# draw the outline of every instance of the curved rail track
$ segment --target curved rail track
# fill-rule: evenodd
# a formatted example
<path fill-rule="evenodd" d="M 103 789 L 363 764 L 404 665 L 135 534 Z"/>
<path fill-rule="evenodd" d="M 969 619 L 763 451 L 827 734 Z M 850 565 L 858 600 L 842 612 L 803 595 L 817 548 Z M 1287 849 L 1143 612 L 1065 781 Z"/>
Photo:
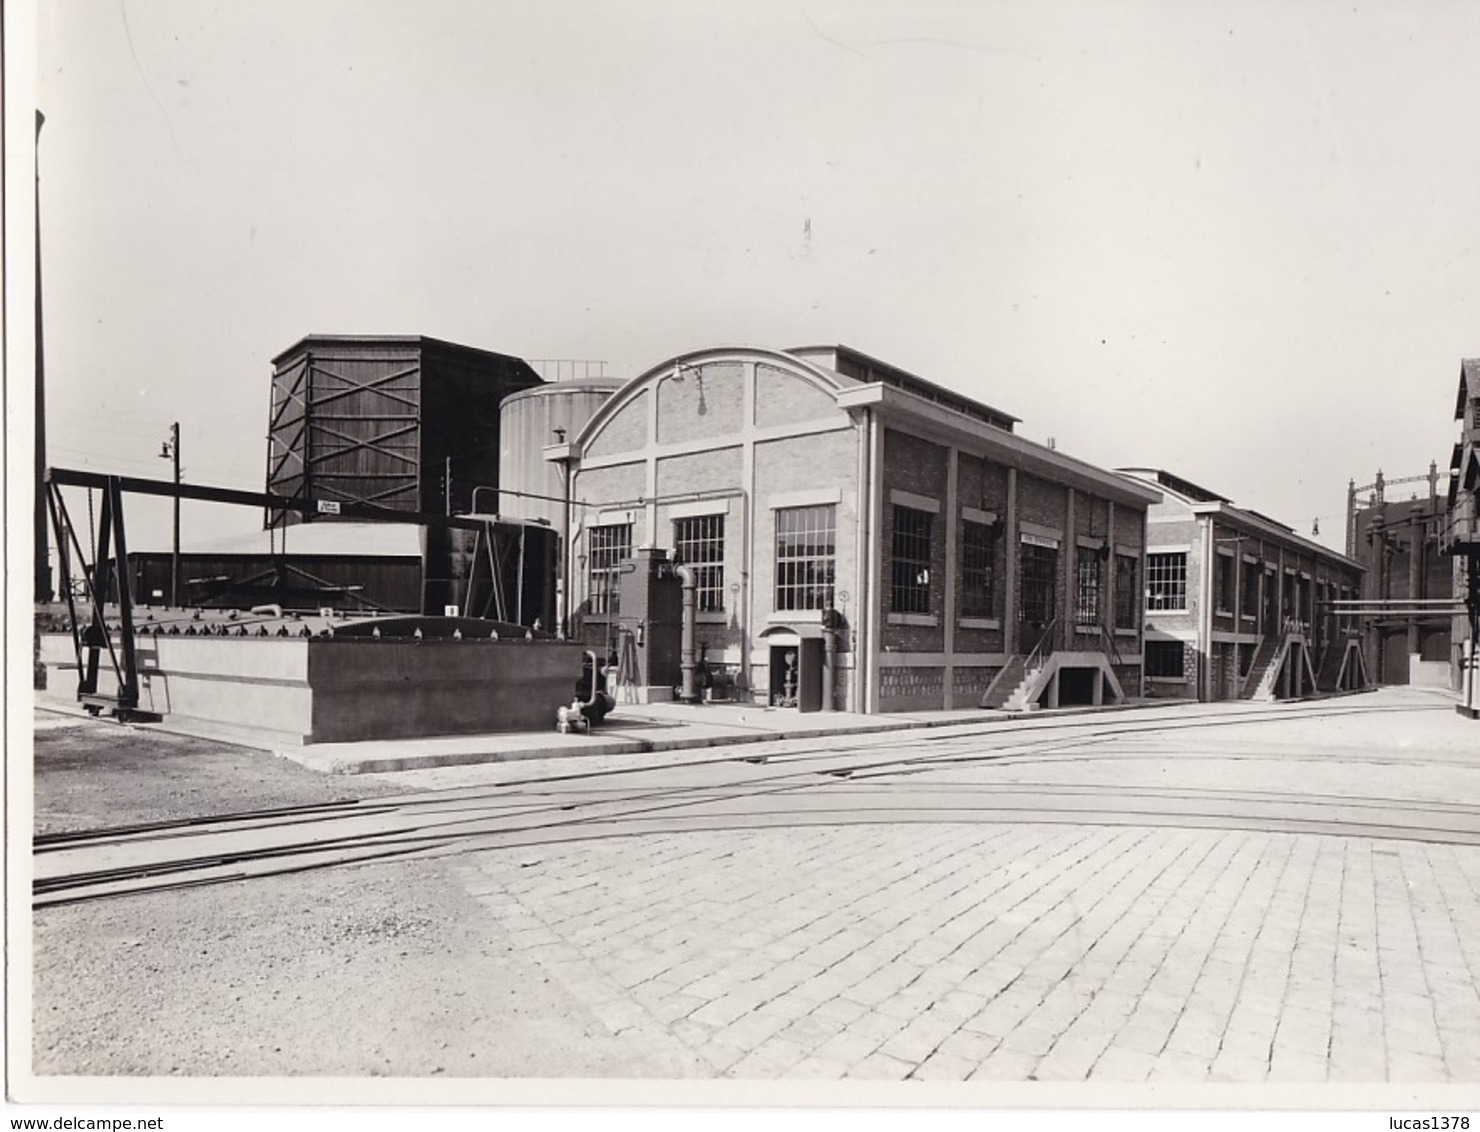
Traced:
<path fill-rule="evenodd" d="M 775 743 L 733 748 L 729 756 L 503 781 L 484 786 L 39 836 L 35 840 L 34 906 L 43 907 L 393 858 L 521 848 L 566 841 L 687 831 L 860 823 L 1043 823 L 1241 829 L 1480 845 L 1480 805 L 1299 791 L 994 780 L 993 769 L 1082 761 L 1169 757 L 1154 741 L 1220 726 L 1315 717 L 1432 709 L 1326 703 L 1234 712 L 1212 711 L 1157 721 L 1099 714 L 1013 725 L 948 727 L 932 732 L 871 734 L 817 744 Z M 1281 762 L 1330 760 L 1292 747 L 1238 751 L 1177 751 L 1176 759 L 1274 759 Z M 1344 753 L 1345 761 L 1422 764 L 1421 754 Z"/>

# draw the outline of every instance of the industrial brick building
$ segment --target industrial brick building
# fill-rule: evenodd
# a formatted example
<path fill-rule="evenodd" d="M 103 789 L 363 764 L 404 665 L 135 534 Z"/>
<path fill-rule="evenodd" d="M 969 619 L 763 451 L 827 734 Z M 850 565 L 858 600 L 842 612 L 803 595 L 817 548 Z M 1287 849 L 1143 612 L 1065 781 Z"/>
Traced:
<path fill-rule="evenodd" d="M 1364 569 L 1356 562 L 1294 533 L 1290 528 L 1163 470 L 1121 469 L 1128 480 L 1158 489 L 1163 498 L 1150 509 L 1147 528 L 1145 591 L 1145 671 L 1147 696 L 1206 700 L 1283 698 L 1359 688 L 1367 683 L 1354 617 L 1342 615 L 1335 602 L 1356 600 Z"/>
<path fill-rule="evenodd" d="M 571 538 L 565 574 L 572 632 L 618 656 L 635 695 L 661 698 L 677 680 L 676 660 L 660 655 L 677 615 L 662 586 L 675 561 L 684 564 L 697 593 L 698 647 L 712 682 L 751 702 L 867 712 L 1105 702 L 1140 693 L 1142 561 L 1146 511 L 1159 492 L 1014 434 L 1015 418 L 841 345 L 779 351 L 759 348 L 708 349 L 667 360 L 620 387 L 572 437 L 552 436 L 544 457 L 563 467 Z"/>
<path fill-rule="evenodd" d="M 1446 500 L 1439 490 L 1438 468 L 1432 464 L 1428 475 L 1385 479 L 1380 471 L 1373 484 L 1361 489 L 1349 487 L 1348 555 L 1366 566 L 1361 590 L 1363 645 L 1369 671 L 1377 684 L 1451 687 L 1458 668 L 1455 642 L 1464 636 L 1453 632 L 1454 560 L 1443 553 L 1442 540 L 1446 522 Z M 1393 491 L 1397 485 L 1423 485 L 1423 493 Z"/>

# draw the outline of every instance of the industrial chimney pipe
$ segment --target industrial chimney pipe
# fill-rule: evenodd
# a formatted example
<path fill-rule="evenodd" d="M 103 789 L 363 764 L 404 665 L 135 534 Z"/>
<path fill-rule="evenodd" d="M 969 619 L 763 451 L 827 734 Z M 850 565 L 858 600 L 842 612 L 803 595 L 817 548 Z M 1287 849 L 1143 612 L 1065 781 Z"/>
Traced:
<path fill-rule="evenodd" d="M 680 655 L 682 679 L 679 701 L 686 704 L 698 704 L 700 697 L 697 686 L 696 633 L 697 611 L 697 582 L 693 572 L 688 566 L 678 565 L 675 570 L 682 582 L 682 622 Z"/>
<path fill-rule="evenodd" d="M 825 621 L 823 630 L 824 652 L 824 661 L 822 673 L 822 701 L 819 709 L 824 712 L 831 712 L 835 710 L 835 695 L 837 648 L 837 630 Z"/>

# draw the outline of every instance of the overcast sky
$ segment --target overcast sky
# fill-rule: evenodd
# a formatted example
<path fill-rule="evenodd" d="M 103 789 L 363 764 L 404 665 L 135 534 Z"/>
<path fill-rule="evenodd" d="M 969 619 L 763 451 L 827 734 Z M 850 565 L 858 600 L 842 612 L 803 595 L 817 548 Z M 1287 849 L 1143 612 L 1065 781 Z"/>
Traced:
<path fill-rule="evenodd" d="M 306 334 L 425 334 L 524 357 L 600 359 L 624 378 L 682 351 L 713 345 L 845 343 L 1024 418 L 1020 432 L 1103 466 L 1161 466 L 1288 523 L 1340 546 L 1347 483 L 1446 468 L 1460 358 L 1480 354 L 1479 6 L 1471 0 L 1367 3 L 771 2 L 591 2 L 51 0 L 40 11 L 41 179 L 50 462 L 168 478 L 159 443 L 180 420 L 187 480 L 263 490 L 271 357 Z M 187 507 L 187 526 L 238 529 L 260 517 L 234 510 L 222 520 Z M 167 529 L 156 504 L 140 506 L 135 547 Z"/>

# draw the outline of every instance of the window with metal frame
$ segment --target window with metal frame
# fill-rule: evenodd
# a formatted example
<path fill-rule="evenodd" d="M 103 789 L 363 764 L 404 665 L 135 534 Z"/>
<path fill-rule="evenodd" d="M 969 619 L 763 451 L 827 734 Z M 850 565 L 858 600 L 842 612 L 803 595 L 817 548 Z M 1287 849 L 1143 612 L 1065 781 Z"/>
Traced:
<path fill-rule="evenodd" d="M 619 612 L 619 566 L 632 557 L 632 523 L 593 526 L 587 529 L 588 547 L 587 560 L 589 613 L 596 616 L 615 615 Z"/>
<path fill-rule="evenodd" d="M 930 579 L 933 515 L 929 512 L 901 505 L 894 505 L 891 565 L 891 612 L 910 614 L 929 614 L 931 595 Z"/>
<path fill-rule="evenodd" d="M 1187 611 L 1187 554 L 1183 552 L 1168 553 L 1152 553 L 1147 556 L 1147 587 L 1146 610 L 1151 611 Z"/>
<path fill-rule="evenodd" d="M 1094 628 L 1100 625 L 1102 562 L 1097 551 L 1082 548 L 1076 561 L 1075 627 Z"/>
<path fill-rule="evenodd" d="M 721 514 L 674 519 L 674 541 L 676 562 L 690 567 L 695 581 L 697 608 L 698 612 L 722 612 L 724 608 L 724 555 L 725 517 Z"/>
<path fill-rule="evenodd" d="M 1058 550 L 1024 542 L 1020 549 L 1020 566 L 1021 588 L 1020 619 L 1031 624 L 1046 625 L 1055 619 L 1057 613 L 1056 594 Z"/>
<path fill-rule="evenodd" d="M 1115 626 L 1119 629 L 1136 629 L 1141 599 L 1138 580 L 1139 559 L 1133 555 L 1116 555 L 1115 595 Z"/>
<path fill-rule="evenodd" d="M 822 610 L 830 607 L 833 597 L 836 533 L 835 506 L 829 505 L 778 509 L 774 512 L 776 531 L 776 564 L 775 607 L 777 611 Z"/>
<path fill-rule="evenodd" d="M 962 560 L 960 617 L 986 619 L 994 616 L 996 596 L 996 527 L 970 520 L 962 520 Z"/>

